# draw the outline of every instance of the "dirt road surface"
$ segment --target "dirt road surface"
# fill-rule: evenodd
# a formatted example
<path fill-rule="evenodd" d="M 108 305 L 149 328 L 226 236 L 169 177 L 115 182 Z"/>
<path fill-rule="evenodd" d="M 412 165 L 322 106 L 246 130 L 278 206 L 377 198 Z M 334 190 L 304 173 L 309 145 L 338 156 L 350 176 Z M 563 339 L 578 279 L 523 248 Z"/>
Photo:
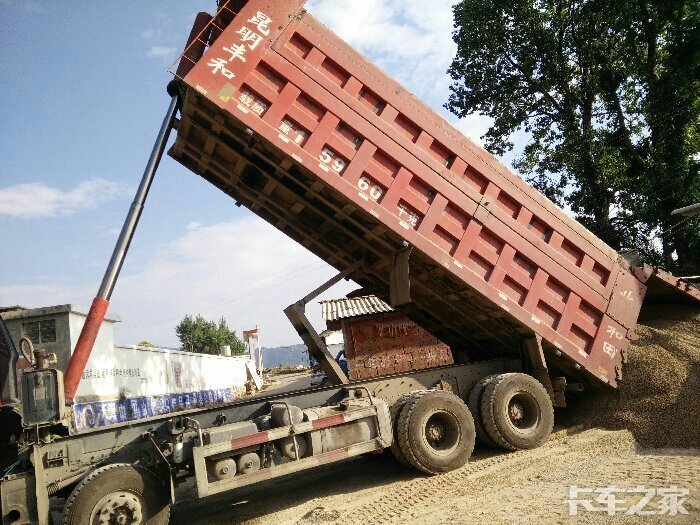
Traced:
<path fill-rule="evenodd" d="M 290 374 L 282 374 L 272 376 L 272 383 L 262 393 L 262 395 L 268 395 L 284 393 L 306 389 L 311 387 L 311 372 L 305 372 Z"/>
<path fill-rule="evenodd" d="M 187 503 L 176 508 L 171 519 L 174 525 L 295 524 L 301 525 L 324 524 L 348 525 L 395 524 L 510 524 L 527 525 L 564 523 L 585 524 L 692 524 L 700 523 L 700 449 L 637 451 L 631 434 L 626 431 L 585 430 L 576 434 L 576 430 L 556 432 L 545 446 L 535 450 L 512 453 L 479 451 L 466 467 L 438 477 L 425 477 L 383 457 L 365 457 L 246 488 L 234 494 Z M 674 486 L 690 491 L 682 507 L 689 514 L 626 516 L 621 511 L 610 517 L 604 512 L 591 512 L 576 504 L 578 516 L 570 516 L 569 487 L 633 489 L 637 487 L 666 488 Z M 617 493 L 618 507 L 628 507 L 640 501 L 643 494 Z M 661 498 L 657 495 L 643 510 L 658 512 Z M 592 496 L 579 495 L 577 499 L 584 500 Z"/>

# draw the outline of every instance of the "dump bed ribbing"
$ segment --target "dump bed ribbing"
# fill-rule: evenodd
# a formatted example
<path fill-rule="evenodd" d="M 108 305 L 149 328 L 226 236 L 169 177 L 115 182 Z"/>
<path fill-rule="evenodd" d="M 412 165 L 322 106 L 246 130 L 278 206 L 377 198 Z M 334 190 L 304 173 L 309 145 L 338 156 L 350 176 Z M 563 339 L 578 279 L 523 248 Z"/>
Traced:
<path fill-rule="evenodd" d="M 407 245 L 414 248 L 410 256 L 411 304 L 402 307 L 410 317 L 452 346 L 458 363 L 517 353 L 524 337 L 542 336 L 549 366 L 568 375 L 616 387 L 624 353 L 634 333 L 649 273 L 632 268 L 617 253 L 481 148 L 473 144 L 449 124 L 303 10 L 304 0 L 265 1 L 253 0 L 225 4 L 194 45 L 209 46 L 202 58 L 183 57 L 195 64 L 181 80 L 184 100 L 176 141 L 170 155 L 341 271 L 364 258 L 364 264 L 350 276 L 369 291 L 389 300 L 390 270 Z"/>

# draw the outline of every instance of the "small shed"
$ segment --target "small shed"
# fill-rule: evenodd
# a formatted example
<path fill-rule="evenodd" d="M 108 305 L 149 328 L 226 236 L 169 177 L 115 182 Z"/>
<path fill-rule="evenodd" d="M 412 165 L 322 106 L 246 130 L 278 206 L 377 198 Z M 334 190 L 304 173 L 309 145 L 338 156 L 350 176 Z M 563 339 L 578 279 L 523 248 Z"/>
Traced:
<path fill-rule="evenodd" d="M 19 348 L 19 342 L 22 337 L 28 338 L 33 344 L 35 348 L 45 350 L 50 353 L 55 353 L 57 358 L 57 369 L 65 370 L 88 313 L 88 309 L 82 306 L 66 304 L 61 305 L 37 308 L 11 307 L 0 308 L 0 315 L 4 321 L 15 346 Z M 101 326 L 95 344 L 95 351 L 100 353 L 111 351 L 114 346 L 114 324 L 121 321 L 121 317 L 111 314 L 107 314 Z M 26 367 L 26 363 L 20 364 Z"/>

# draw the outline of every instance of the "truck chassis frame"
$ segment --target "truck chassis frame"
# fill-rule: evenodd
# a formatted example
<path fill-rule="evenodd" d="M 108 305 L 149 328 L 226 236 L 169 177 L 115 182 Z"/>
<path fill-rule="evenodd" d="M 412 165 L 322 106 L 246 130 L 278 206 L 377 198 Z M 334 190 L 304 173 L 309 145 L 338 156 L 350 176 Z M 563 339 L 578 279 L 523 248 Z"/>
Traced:
<path fill-rule="evenodd" d="M 64 491 L 96 468 L 110 463 L 131 463 L 143 466 L 159 474 L 166 485 L 170 485 L 171 501 L 175 499 L 174 485 L 194 474 L 197 481 L 197 497 L 204 497 L 253 483 L 358 455 L 381 450 L 391 446 L 393 438 L 388 408 L 409 392 L 434 389 L 450 392 L 464 399 L 478 381 L 488 375 L 523 370 L 522 360 L 515 358 L 430 369 L 347 384 L 268 396 L 259 396 L 212 408 L 186 410 L 177 414 L 134 421 L 127 425 L 114 425 L 78 434 L 56 437 L 64 429 L 39 425 L 24 429 L 21 441 L 29 446 L 20 453 L 16 466 L 17 472 L 10 471 L 0 481 L 0 501 L 2 505 L 2 525 L 18 525 L 32 523 L 49 524 L 50 497 L 65 495 Z M 209 481 L 204 460 L 220 454 L 276 441 L 288 436 L 301 436 L 327 428 L 338 427 L 362 420 L 368 421 L 375 427 L 371 439 L 295 460 L 223 481 Z M 338 415 L 262 431 L 214 445 L 201 445 L 202 435 L 212 431 L 226 430 L 227 425 L 253 420 L 269 413 L 271 406 L 279 403 L 304 410 L 320 407 L 338 407 Z M 174 463 L 173 447 L 177 441 L 184 444 L 184 460 L 180 463 Z M 358 407 L 352 408 L 353 401 L 360 403 Z"/>

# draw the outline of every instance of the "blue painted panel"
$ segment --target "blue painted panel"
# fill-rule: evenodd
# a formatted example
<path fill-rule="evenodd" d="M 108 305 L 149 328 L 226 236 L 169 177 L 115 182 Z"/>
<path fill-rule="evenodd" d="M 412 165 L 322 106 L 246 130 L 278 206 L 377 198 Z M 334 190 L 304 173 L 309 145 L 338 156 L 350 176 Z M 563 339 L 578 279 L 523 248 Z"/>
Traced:
<path fill-rule="evenodd" d="M 230 402 L 235 399 L 233 389 L 218 389 L 186 393 L 170 394 L 159 396 L 148 396 L 108 401 L 77 403 L 73 406 L 75 428 L 79 431 L 156 416 L 193 408 L 202 408 Z"/>

